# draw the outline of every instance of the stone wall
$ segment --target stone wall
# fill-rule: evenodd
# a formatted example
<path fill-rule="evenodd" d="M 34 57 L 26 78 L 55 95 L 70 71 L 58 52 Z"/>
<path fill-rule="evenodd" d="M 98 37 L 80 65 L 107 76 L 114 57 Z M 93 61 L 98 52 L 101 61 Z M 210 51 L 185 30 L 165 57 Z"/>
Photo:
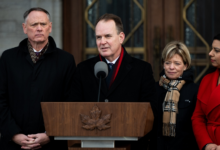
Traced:
<path fill-rule="evenodd" d="M 23 33 L 22 24 L 24 22 L 23 15 L 25 11 L 32 7 L 41 7 L 45 9 L 50 13 L 52 24 L 52 32 L 50 35 L 55 39 L 57 46 L 57 47 L 62 48 L 62 0 L 1 0 L 0 3 L 0 56 L 4 50 L 14 47 L 18 46 L 21 40 L 27 37 L 26 34 Z"/>

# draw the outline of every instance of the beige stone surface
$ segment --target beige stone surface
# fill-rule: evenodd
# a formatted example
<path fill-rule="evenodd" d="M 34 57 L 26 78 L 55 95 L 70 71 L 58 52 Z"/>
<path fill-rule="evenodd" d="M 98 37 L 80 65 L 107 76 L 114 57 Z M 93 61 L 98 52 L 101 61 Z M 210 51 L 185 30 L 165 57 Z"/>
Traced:
<path fill-rule="evenodd" d="M 49 12 L 51 16 L 52 26 L 52 32 L 50 35 L 55 39 L 57 46 L 57 47 L 62 48 L 62 0 L 9 0 L 1 0 L 0 3 L 0 56 L 4 50 L 14 47 L 18 46 L 20 41 L 27 37 L 23 32 L 22 25 L 23 21 L 24 23 L 23 15 L 25 11 L 32 7 L 40 7 L 44 8 Z"/>

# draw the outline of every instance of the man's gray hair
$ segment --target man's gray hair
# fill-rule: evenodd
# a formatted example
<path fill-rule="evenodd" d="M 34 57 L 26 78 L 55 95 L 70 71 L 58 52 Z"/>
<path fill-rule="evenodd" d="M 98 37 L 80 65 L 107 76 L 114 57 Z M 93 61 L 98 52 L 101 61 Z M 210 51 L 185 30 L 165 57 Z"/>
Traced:
<path fill-rule="evenodd" d="M 24 20 L 26 23 L 26 20 L 29 14 L 33 11 L 39 11 L 43 12 L 47 14 L 49 21 L 50 19 L 50 15 L 48 11 L 40 7 L 35 7 L 31 8 L 24 13 L 23 18 L 24 16 Z"/>

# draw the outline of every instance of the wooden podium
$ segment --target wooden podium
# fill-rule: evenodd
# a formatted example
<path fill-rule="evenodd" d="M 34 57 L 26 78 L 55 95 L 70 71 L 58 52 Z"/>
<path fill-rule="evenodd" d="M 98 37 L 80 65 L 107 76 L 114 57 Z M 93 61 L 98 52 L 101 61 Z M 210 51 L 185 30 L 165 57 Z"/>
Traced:
<path fill-rule="evenodd" d="M 55 140 L 81 140 L 81 147 L 69 147 L 69 150 L 122 150 L 126 150 L 126 148 L 115 148 L 115 141 L 137 141 L 141 137 L 142 137 L 152 130 L 154 118 L 150 103 L 132 102 L 78 102 L 41 102 L 41 104 L 44 121 L 46 131 L 49 136 L 54 136 Z"/>

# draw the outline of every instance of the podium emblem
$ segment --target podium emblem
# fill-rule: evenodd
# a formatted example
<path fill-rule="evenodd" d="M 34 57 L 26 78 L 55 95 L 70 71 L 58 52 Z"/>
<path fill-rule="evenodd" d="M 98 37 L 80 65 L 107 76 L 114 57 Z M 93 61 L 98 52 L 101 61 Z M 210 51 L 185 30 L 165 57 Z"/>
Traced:
<path fill-rule="evenodd" d="M 93 129 L 104 130 L 110 128 L 110 126 L 109 125 L 105 125 L 109 123 L 111 118 L 111 114 L 104 115 L 104 116 L 100 118 L 101 114 L 102 111 L 95 105 L 90 112 L 91 117 L 87 115 L 81 114 L 80 115 L 82 123 L 86 124 L 81 127 L 87 130 L 95 130 Z"/>

